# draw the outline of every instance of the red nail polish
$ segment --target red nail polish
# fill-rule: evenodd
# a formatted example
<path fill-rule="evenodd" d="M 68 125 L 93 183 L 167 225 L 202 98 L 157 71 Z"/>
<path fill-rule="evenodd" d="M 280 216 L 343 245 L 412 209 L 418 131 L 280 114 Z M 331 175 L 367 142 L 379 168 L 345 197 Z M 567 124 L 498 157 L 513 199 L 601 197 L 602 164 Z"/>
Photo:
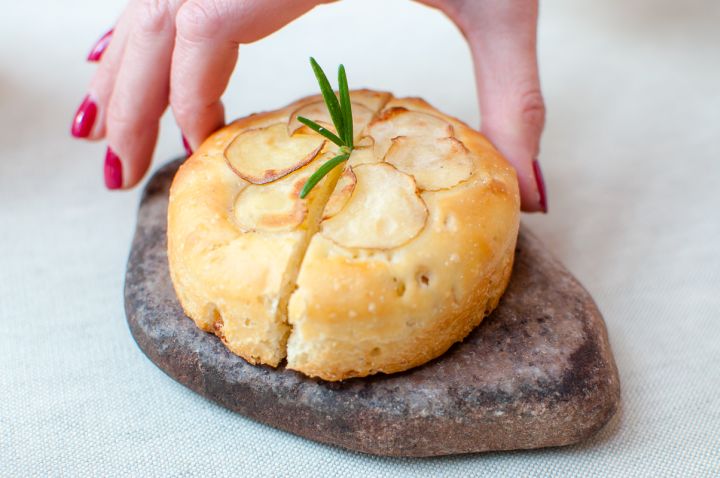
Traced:
<path fill-rule="evenodd" d="M 86 96 L 77 111 L 73 120 L 71 131 L 72 136 L 78 138 L 84 138 L 88 137 L 92 129 L 97 113 L 97 106 L 93 100 L 88 96 Z"/>
<path fill-rule="evenodd" d="M 182 143 L 186 153 L 187 157 L 188 157 L 192 156 L 193 152 L 191 147 L 190 147 L 189 143 L 184 135 L 182 137 Z"/>
<path fill-rule="evenodd" d="M 114 29 L 111 29 L 103 35 L 96 43 L 91 50 L 87 57 L 87 61 L 92 62 L 96 62 L 100 61 L 104 52 L 109 44 L 111 40 Z"/>
<path fill-rule="evenodd" d="M 123 180 L 122 164 L 120 159 L 109 146 L 106 153 L 104 168 L 104 176 L 106 187 L 111 190 L 121 189 Z"/>
<path fill-rule="evenodd" d="M 547 198 L 544 180 L 540 165 L 537 159 L 533 160 L 533 169 L 539 194 L 539 201 L 541 209 L 544 214 L 548 212 Z"/>

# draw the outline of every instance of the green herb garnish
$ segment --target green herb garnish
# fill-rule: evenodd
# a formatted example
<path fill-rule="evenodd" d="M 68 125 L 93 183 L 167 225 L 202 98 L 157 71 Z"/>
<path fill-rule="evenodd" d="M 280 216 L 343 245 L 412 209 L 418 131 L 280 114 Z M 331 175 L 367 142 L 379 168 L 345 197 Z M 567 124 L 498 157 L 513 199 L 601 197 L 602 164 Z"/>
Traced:
<path fill-rule="evenodd" d="M 340 154 L 323 164 L 306 182 L 300 193 L 300 198 L 305 198 L 317 183 L 334 168 L 348 159 L 353 149 L 353 130 L 352 111 L 348 84 L 344 66 L 340 65 L 338 71 L 339 99 L 333 90 L 324 72 L 315 59 L 311 57 L 310 62 L 318 82 L 324 100 L 336 130 L 337 135 L 309 119 L 301 116 L 297 117 L 298 121 L 329 140 L 340 147 Z"/>

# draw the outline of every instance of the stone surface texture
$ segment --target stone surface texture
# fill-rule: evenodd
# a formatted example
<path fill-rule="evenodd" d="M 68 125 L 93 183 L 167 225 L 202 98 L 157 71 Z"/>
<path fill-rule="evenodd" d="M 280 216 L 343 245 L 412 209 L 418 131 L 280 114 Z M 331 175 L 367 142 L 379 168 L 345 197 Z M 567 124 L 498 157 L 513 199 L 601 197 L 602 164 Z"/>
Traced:
<path fill-rule="evenodd" d="M 601 429 L 618 410 L 620 398 L 619 379 L 602 317 L 590 296 L 564 267 L 551 257 L 528 230 L 521 228 L 512 280 L 498 308 L 470 335 L 438 359 L 407 372 L 329 383 L 307 377 L 281 367 L 253 366 L 228 351 L 215 336 L 201 331 L 185 316 L 175 296 L 168 272 L 166 252 L 166 216 L 168 189 L 180 161 L 175 161 L 160 169 L 148 183 L 140 208 L 137 229 L 128 264 L 125 288 L 126 313 L 132 335 L 145 354 L 170 377 L 220 405 L 271 426 L 321 442 L 371 454 L 395 456 L 431 456 L 499 450 L 524 449 L 565 445 L 579 442 Z"/>

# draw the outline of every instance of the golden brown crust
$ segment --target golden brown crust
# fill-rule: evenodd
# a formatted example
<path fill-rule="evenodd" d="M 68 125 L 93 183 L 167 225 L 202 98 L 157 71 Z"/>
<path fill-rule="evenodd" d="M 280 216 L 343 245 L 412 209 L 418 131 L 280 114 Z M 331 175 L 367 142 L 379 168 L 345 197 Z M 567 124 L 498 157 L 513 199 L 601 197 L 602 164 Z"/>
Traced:
<path fill-rule="evenodd" d="M 168 218 L 168 252 L 172 280 L 184 311 L 203 329 L 219 336 L 230 350 L 253 363 L 278 364 L 287 355 L 288 367 L 331 381 L 379 372 L 392 373 L 410 368 L 437 357 L 466 336 L 497 304 L 509 279 L 519 223 L 519 194 L 514 170 L 482 135 L 418 99 L 389 99 L 387 94 L 366 91 L 353 92 L 353 99 L 374 111 L 376 121 L 397 115 L 401 108 L 428 114 L 449 124 L 447 130 L 470 151 L 474 170 L 468 178 L 447 189 L 416 192 L 427 207 L 427 221 L 418 235 L 399 247 L 366 249 L 343 247 L 324 235 L 322 222 L 317 235 L 308 220 L 294 230 L 276 232 L 240 230 L 231 212 L 238 193 L 248 185 L 228 168 L 222 155 L 228 145 L 242 131 L 288 120 L 294 110 L 318 100 L 318 96 L 306 98 L 276 112 L 264 113 L 239 120 L 212 135 L 179 171 L 172 185 Z M 309 198 L 309 210 L 325 207 L 330 190 L 322 200 Z M 363 151 L 362 165 L 383 161 Z M 347 209 L 346 196 L 333 214 Z M 287 311 L 280 310 L 293 290 Z M 359 127 L 358 137 L 368 135 Z M 322 214 L 306 214 L 323 220 Z"/>

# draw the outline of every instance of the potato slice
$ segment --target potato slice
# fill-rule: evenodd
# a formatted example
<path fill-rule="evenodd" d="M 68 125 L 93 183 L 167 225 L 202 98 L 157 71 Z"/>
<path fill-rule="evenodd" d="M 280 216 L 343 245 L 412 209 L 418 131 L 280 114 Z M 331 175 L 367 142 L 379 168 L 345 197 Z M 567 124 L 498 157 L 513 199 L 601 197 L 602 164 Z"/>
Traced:
<path fill-rule="evenodd" d="M 354 144 L 355 148 L 364 148 L 373 147 L 374 145 L 374 139 L 370 136 L 362 136 Z"/>
<path fill-rule="evenodd" d="M 361 164 L 377 163 L 382 162 L 381 158 L 377 158 L 372 147 L 368 148 L 354 148 L 347 163 L 351 166 L 357 166 Z"/>
<path fill-rule="evenodd" d="M 264 184 L 275 181 L 304 166 L 313 160 L 323 148 L 325 140 L 317 134 L 288 136 L 284 123 L 277 123 L 264 128 L 247 130 L 239 134 L 229 145 L 226 149 L 224 155 L 229 166 L 237 175 L 253 184 Z"/>
<path fill-rule="evenodd" d="M 237 195 L 234 205 L 234 212 L 236 223 L 244 232 L 255 231 L 277 232 L 293 230 L 302 224 L 308 214 L 308 203 L 319 188 L 314 189 L 306 199 L 300 199 L 299 193 L 311 175 L 325 162 L 333 157 L 335 153 L 327 152 L 304 167 L 271 184 L 263 185 L 248 185 Z"/>
<path fill-rule="evenodd" d="M 455 138 L 432 139 L 421 137 L 408 137 L 403 136 L 393 139 L 384 161 L 391 164 L 401 171 L 411 175 L 415 178 L 418 187 L 424 190 L 437 190 L 450 188 L 470 177 L 473 171 L 473 160 L 470 153 L 463 143 Z"/>
<path fill-rule="evenodd" d="M 314 121 L 334 133 L 337 134 L 330 115 L 324 101 L 318 101 L 303 106 L 294 111 L 290 116 L 287 128 L 288 135 L 293 136 L 296 132 L 307 134 L 313 132 L 309 128 L 298 121 L 297 117 L 302 116 Z M 373 113 L 369 108 L 359 103 L 351 102 L 352 107 L 353 121 L 356 131 L 360 125 L 364 126 L 371 120 Z"/>
<path fill-rule="evenodd" d="M 374 142 L 372 138 L 367 135 L 359 140 L 354 148 L 348 161 L 348 165 L 352 166 L 356 166 L 361 164 L 382 162 L 382 158 L 376 157 L 374 151 Z"/>
<path fill-rule="evenodd" d="M 373 138 L 375 143 L 375 155 L 379 158 L 383 158 L 390 147 L 392 139 L 399 136 L 418 136 L 426 138 L 439 138 L 452 137 L 454 133 L 452 125 L 439 117 L 430 114 L 414 111 L 401 107 L 394 107 L 387 110 L 369 125 L 368 132 Z"/>
<path fill-rule="evenodd" d="M 400 246 L 417 236 L 426 223 L 428 213 L 425 203 L 418 195 L 414 179 L 386 163 L 361 164 L 353 169 L 356 179 L 356 185 L 349 200 L 339 213 L 321 223 L 321 233 L 341 246 L 362 248 L 389 249 Z"/>
<path fill-rule="evenodd" d="M 357 182 L 357 178 L 353 171 L 352 167 L 348 166 L 339 179 L 334 190 L 330 196 L 323 212 L 323 219 L 329 218 L 337 214 L 345 207 L 355 188 Z"/>
<path fill-rule="evenodd" d="M 286 231 L 292 230 L 301 224 L 307 215 L 307 202 L 299 198 L 299 192 L 307 179 L 307 175 L 295 175 L 281 179 L 270 185 L 248 185 L 237 196 L 234 206 L 234 215 L 237 223 L 244 232 L 254 231 L 258 230 L 271 232 Z"/>

